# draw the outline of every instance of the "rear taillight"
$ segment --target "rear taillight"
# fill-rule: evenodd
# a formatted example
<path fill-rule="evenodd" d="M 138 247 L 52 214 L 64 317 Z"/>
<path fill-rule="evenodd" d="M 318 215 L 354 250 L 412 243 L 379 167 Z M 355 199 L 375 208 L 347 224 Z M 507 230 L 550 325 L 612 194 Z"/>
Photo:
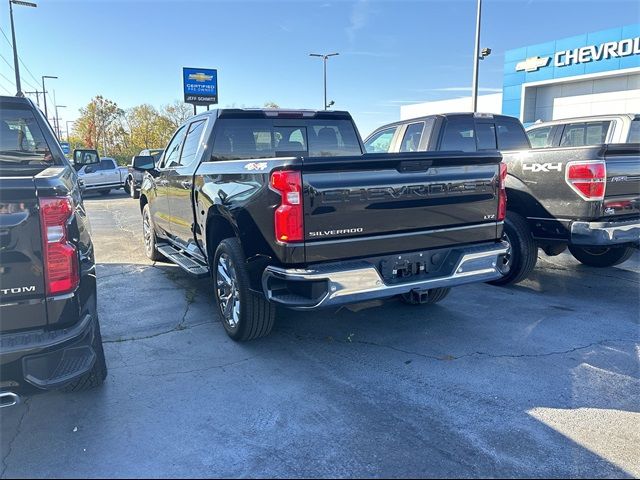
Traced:
<path fill-rule="evenodd" d="M 498 202 L 498 206 L 497 221 L 502 221 L 506 218 L 507 204 L 506 183 L 507 171 L 507 166 L 505 162 L 501 162 L 499 172 L 499 179 Z"/>
<path fill-rule="evenodd" d="M 79 265 L 76 247 L 68 241 L 68 222 L 73 213 L 72 200 L 68 197 L 60 197 L 58 198 L 40 198 L 39 203 L 43 242 L 43 255 L 45 275 L 46 289 L 48 295 L 57 295 L 70 292 L 76 288 L 79 282 Z"/>
<path fill-rule="evenodd" d="M 606 178 L 606 166 L 604 161 L 590 161 L 588 162 L 569 162 L 566 168 L 565 179 L 568 185 L 582 198 L 590 201 L 603 199 L 605 194 Z"/>
<path fill-rule="evenodd" d="M 303 241 L 303 216 L 302 193 L 302 186 L 301 173 L 297 171 L 289 171 L 285 170 L 273 172 L 271 176 L 271 187 L 281 195 L 281 205 L 276 209 L 274 217 L 275 235 L 277 241 L 286 243 L 295 242 Z"/>

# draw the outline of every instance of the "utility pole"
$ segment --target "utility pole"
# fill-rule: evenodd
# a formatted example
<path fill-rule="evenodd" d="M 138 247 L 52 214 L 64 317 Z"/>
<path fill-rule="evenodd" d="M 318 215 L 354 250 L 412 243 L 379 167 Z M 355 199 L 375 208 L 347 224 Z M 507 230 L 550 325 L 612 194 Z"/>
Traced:
<path fill-rule="evenodd" d="M 16 86 L 17 90 L 16 97 L 24 97 L 24 94 L 21 89 L 21 80 L 19 70 L 19 57 L 17 51 L 16 39 L 13 12 L 13 4 L 31 7 L 37 7 L 37 4 L 30 2 L 19 0 L 9 0 L 10 15 L 10 19 L 12 34 L 12 42 L 14 62 L 14 68 L 16 80 Z"/>
<path fill-rule="evenodd" d="M 477 0 L 477 8 L 476 31 L 474 53 L 473 81 L 472 86 L 472 111 L 477 113 L 478 80 L 478 72 L 480 56 L 480 40 L 481 18 L 481 6 L 482 0 Z"/>
<path fill-rule="evenodd" d="M 56 122 L 56 126 L 58 135 L 58 139 L 60 142 L 61 138 L 60 119 L 58 112 L 59 107 L 60 108 L 66 108 L 66 106 L 64 105 L 56 105 L 55 107 L 55 111 L 56 119 L 55 117 Z"/>
<path fill-rule="evenodd" d="M 35 94 L 36 96 L 37 103 L 38 107 L 40 107 L 39 98 L 40 93 L 44 93 L 37 90 L 33 91 L 25 91 L 24 93 L 28 95 L 32 95 Z M 44 92 L 45 94 L 47 93 L 45 92 Z"/>
<path fill-rule="evenodd" d="M 70 122 L 72 124 L 76 122 L 74 121 L 66 121 L 66 127 L 67 139 L 67 143 L 71 142 L 70 141 L 69 139 L 70 137 L 70 131 L 69 126 Z"/>
<path fill-rule="evenodd" d="M 45 75 L 43 76 L 42 77 L 42 85 L 44 94 L 43 95 L 45 112 L 45 119 L 46 117 L 48 122 L 48 119 L 47 103 L 46 94 L 47 92 L 45 86 L 45 79 L 56 79 L 59 77 L 55 76 Z"/>
<path fill-rule="evenodd" d="M 340 54 L 338 53 L 322 54 L 310 53 L 309 56 L 323 58 L 324 88 L 324 111 L 330 106 L 327 102 L 327 62 L 328 58 L 333 56 L 337 56 Z M 333 104 L 334 102 L 330 103 Z"/>

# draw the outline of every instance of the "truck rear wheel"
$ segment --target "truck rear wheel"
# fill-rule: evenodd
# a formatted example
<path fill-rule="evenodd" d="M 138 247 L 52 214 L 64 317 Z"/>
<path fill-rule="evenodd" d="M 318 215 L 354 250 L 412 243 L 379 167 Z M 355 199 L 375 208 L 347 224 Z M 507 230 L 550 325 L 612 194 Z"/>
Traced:
<path fill-rule="evenodd" d="M 145 253 L 150 260 L 155 261 L 159 261 L 164 258 L 161 253 L 157 249 L 157 239 L 150 212 L 149 206 L 148 204 L 143 207 L 143 234 L 145 246 Z"/>
<path fill-rule="evenodd" d="M 538 249 L 525 218 L 514 212 L 508 211 L 505 221 L 503 239 L 509 243 L 509 248 L 507 253 L 503 258 L 499 268 L 504 275 L 500 278 L 487 283 L 495 285 L 508 285 L 518 283 L 527 277 L 536 266 Z"/>
<path fill-rule="evenodd" d="M 245 259 L 240 242 L 237 238 L 227 238 L 221 242 L 216 251 L 212 265 L 216 301 L 222 319 L 222 323 L 228 335 L 235 341 L 246 341 L 265 336 L 271 332 L 275 319 L 276 306 L 266 300 L 263 295 L 252 292 L 249 287 L 249 276 L 245 264 Z"/>
<path fill-rule="evenodd" d="M 581 247 L 570 245 L 569 249 L 574 258 L 585 265 L 602 268 L 614 266 L 624 262 L 633 254 L 633 247 Z"/>
<path fill-rule="evenodd" d="M 413 291 L 399 295 L 400 300 L 404 303 L 411 305 L 425 305 L 438 303 L 446 297 L 452 288 L 435 288 L 423 292 Z"/>
<path fill-rule="evenodd" d="M 62 388 L 62 392 L 77 392 L 89 390 L 97 387 L 103 384 L 107 374 L 107 367 L 103 347 L 99 323 L 96 321 L 96 331 L 92 346 L 96 355 L 96 360 L 91 370 L 74 381 Z"/>

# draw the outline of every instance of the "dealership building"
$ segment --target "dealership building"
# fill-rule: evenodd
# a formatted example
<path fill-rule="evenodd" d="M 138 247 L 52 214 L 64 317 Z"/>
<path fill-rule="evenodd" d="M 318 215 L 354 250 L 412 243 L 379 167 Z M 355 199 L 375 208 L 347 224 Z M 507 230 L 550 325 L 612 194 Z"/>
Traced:
<path fill-rule="evenodd" d="M 618 113 L 640 113 L 640 23 L 571 37 L 505 51 L 503 86 L 502 92 L 479 96 L 478 111 L 500 113 L 517 117 L 525 124 L 542 121 L 590 115 Z M 471 111 L 471 97 L 454 99 L 401 106 L 401 118 L 405 119 L 437 113 Z"/>

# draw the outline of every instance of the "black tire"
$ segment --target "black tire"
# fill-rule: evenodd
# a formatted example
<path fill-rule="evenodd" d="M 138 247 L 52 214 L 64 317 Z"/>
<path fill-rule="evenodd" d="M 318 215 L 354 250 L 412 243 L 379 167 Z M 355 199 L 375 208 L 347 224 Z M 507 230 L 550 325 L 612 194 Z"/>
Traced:
<path fill-rule="evenodd" d="M 214 293 L 217 305 L 222 319 L 222 323 L 229 337 L 236 341 L 245 341 L 267 336 L 271 331 L 275 322 L 276 306 L 267 301 L 263 295 L 252 292 L 249 287 L 249 276 L 245 264 L 245 257 L 240 243 L 237 238 L 227 238 L 221 242 L 216 251 L 213 262 L 211 267 L 214 281 Z M 222 297 L 227 296 L 226 301 Z M 223 295 L 228 291 L 228 295 Z"/>
<path fill-rule="evenodd" d="M 143 236 L 145 244 L 145 253 L 148 258 L 153 261 L 159 261 L 164 258 L 161 253 L 157 249 L 157 238 L 150 211 L 148 204 L 144 206 L 142 215 L 143 219 Z"/>
<path fill-rule="evenodd" d="M 135 183 L 136 182 L 132 181 L 130 188 L 131 193 L 130 194 L 131 198 L 136 199 L 138 199 L 140 196 L 140 191 L 135 187 Z"/>
<path fill-rule="evenodd" d="M 634 250 L 632 247 L 581 247 L 570 245 L 569 249 L 574 258 L 585 265 L 601 268 L 614 266 L 622 263 L 630 258 Z"/>
<path fill-rule="evenodd" d="M 400 300 L 404 303 L 411 305 L 429 305 L 437 303 L 444 299 L 450 292 L 451 288 L 435 288 L 427 291 L 426 294 L 418 295 L 412 292 L 407 293 L 399 295 Z"/>
<path fill-rule="evenodd" d="M 508 254 L 504 258 L 503 263 L 500 267 L 504 274 L 502 278 L 488 282 L 494 285 L 509 285 L 517 283 L 525 279 L 535 267 L 537 260 L 538 249 L 525 218 L 514 212 L 508 211 L 504 226 L 504 232 L 503 239 L 507 241 L 510 246 Z"/>
<path fill-rule="evenodd" d="M 130 194 L 130 183 L 128 179 L 123 185 L 123 190 L 126 192 L 124 193 Z"/>
<path fill-rule="evenodd" d="M 103 347 L 99 323 L 96 321 L 96 332 L 92 346 L 96 355 L 96 360 L 91 370 L 71 383 L 62 388 L 62 392 L 79 392 L 89 390 L 97 387 L 103 384 L 107 374 L 107 367 Z"/>
<path fill-rule="evenodd" d="M 111 189 L 108 189 L 104 190 L 100 190 L 100 192 L 99 193 L 104 196 L 108 195 L 110 193 Z"/>

